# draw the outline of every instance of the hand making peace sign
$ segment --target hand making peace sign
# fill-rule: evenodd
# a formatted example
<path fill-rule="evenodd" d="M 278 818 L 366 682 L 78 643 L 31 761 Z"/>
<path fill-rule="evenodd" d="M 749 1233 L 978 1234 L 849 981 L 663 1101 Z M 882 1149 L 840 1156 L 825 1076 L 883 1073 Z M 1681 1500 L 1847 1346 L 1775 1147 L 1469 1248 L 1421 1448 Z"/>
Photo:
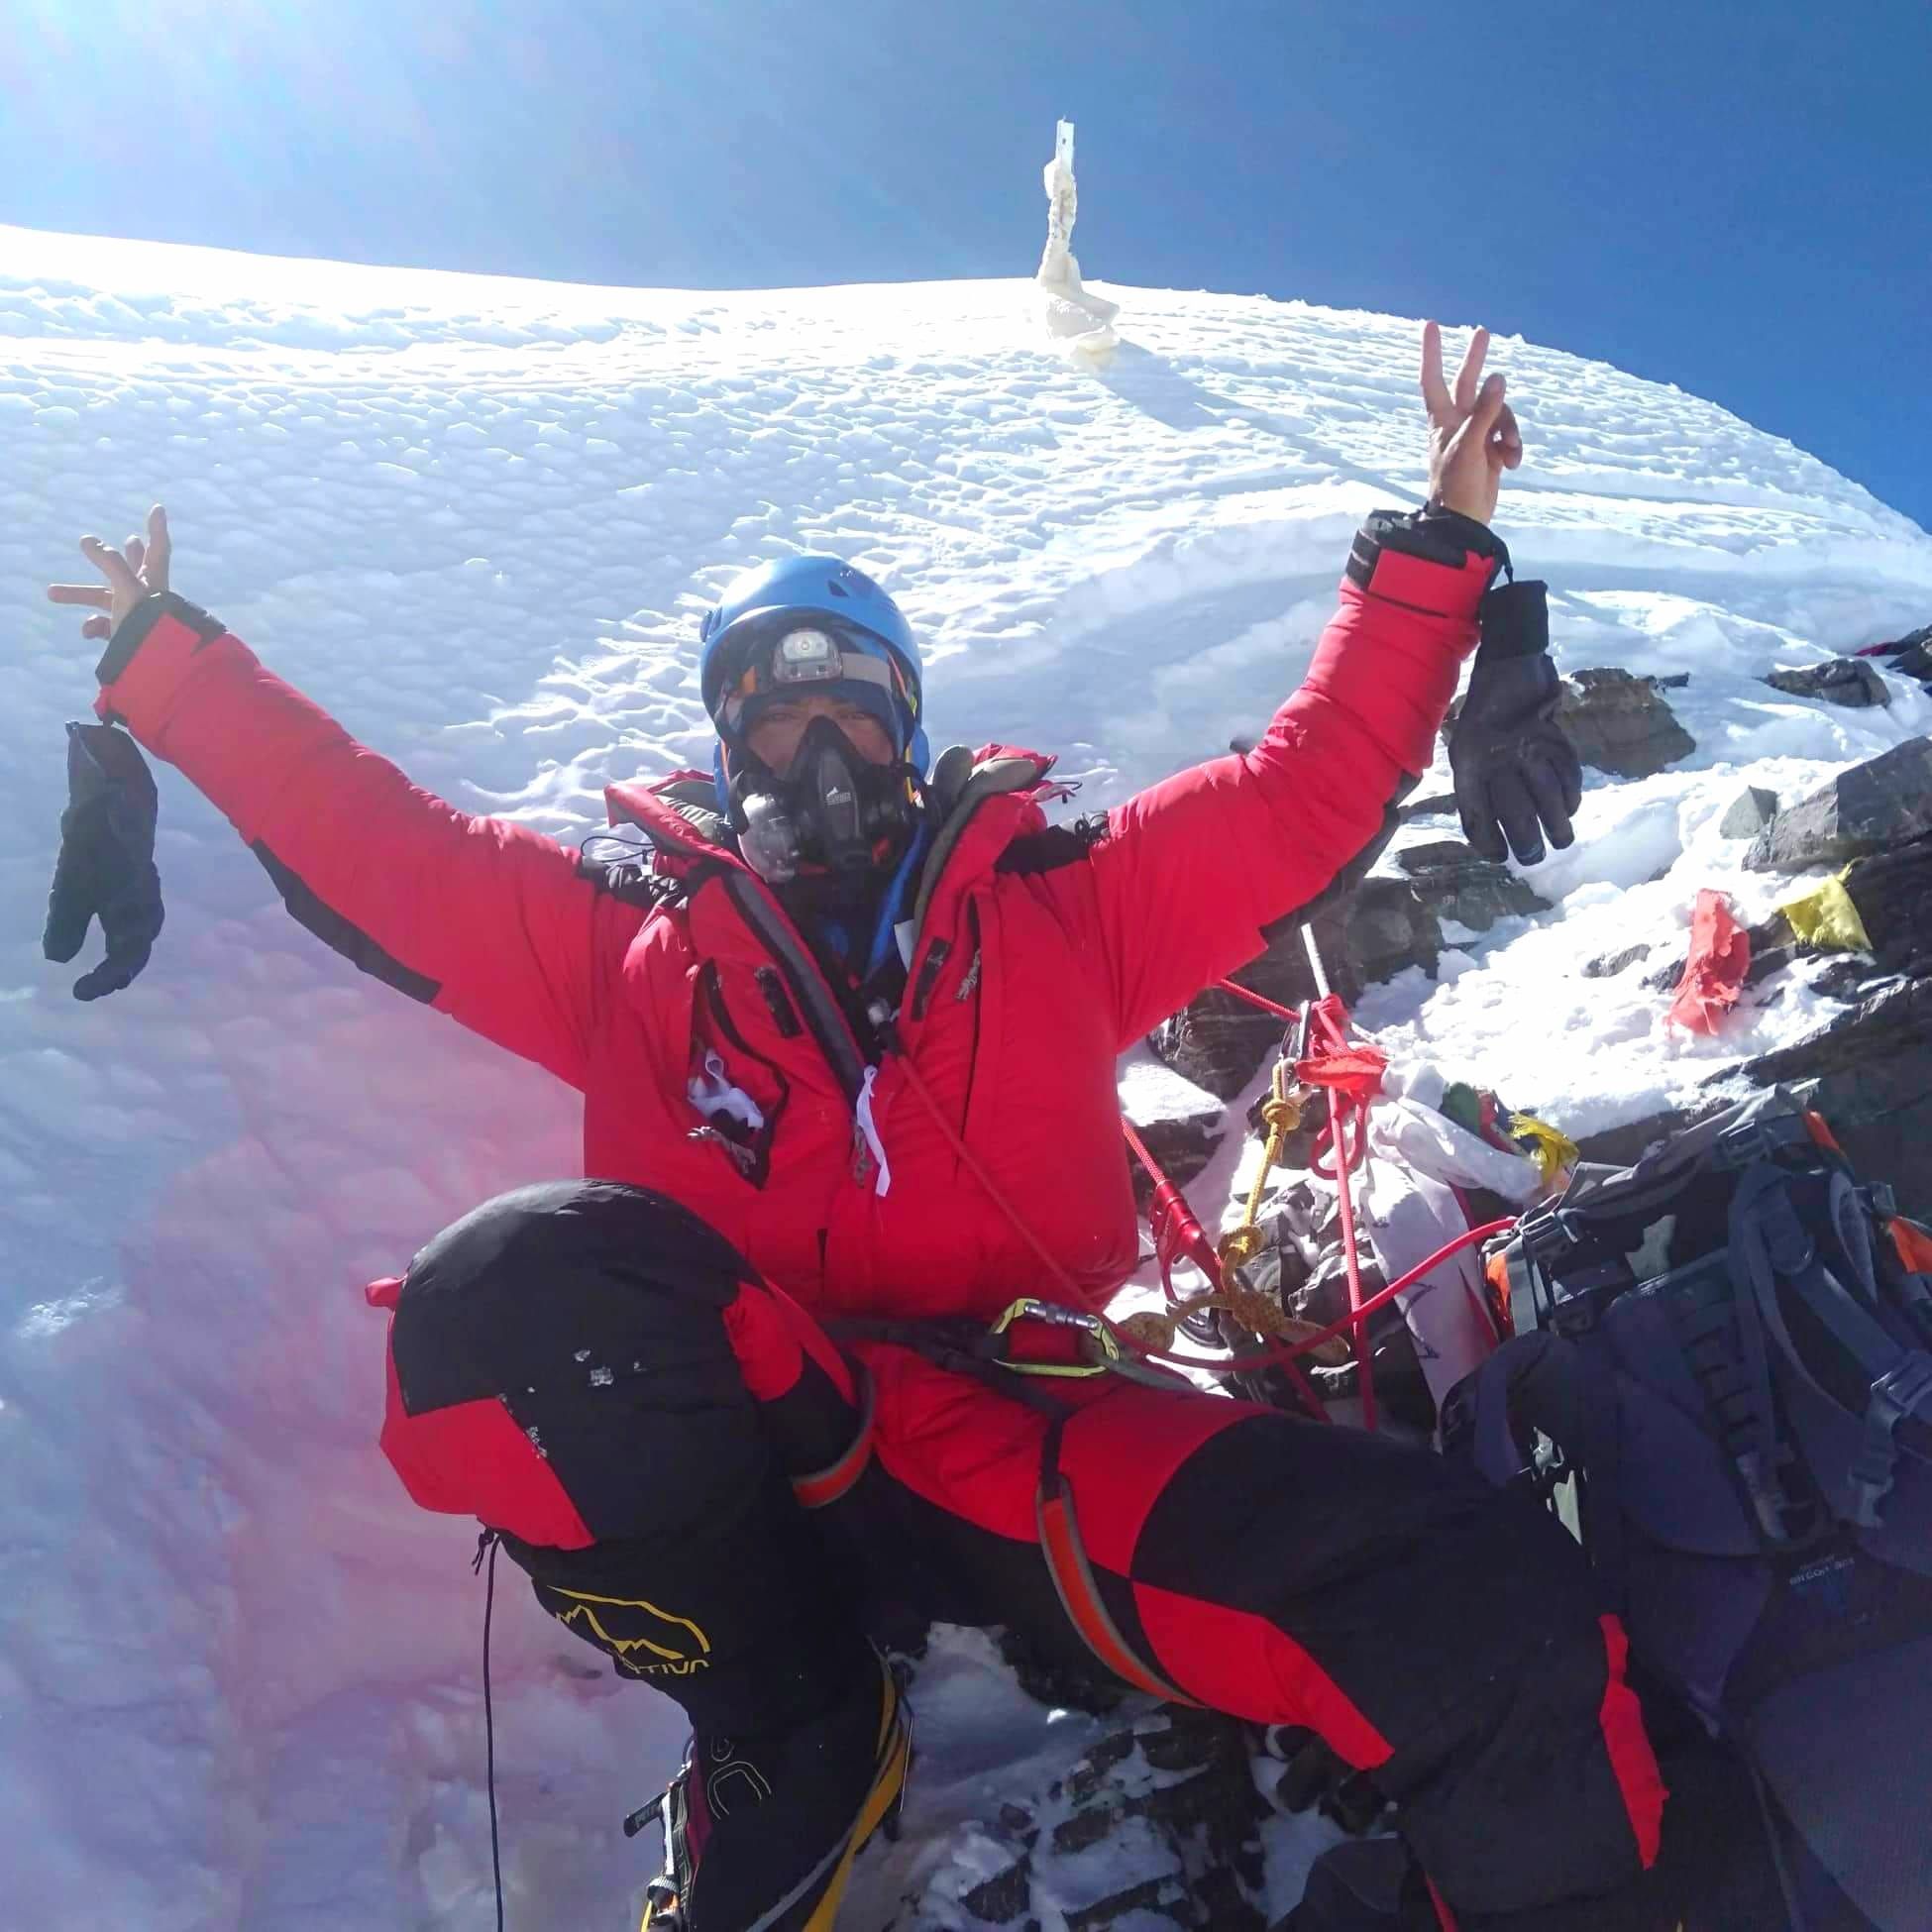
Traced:
<path fill-rule="evenodd" d="M 1514 414 L 1505 401 L 1505 382 L 1499 374 L 1480 379 L 1490 335 L 1483 327 L 1474 332 L 1451 392 L 1444 377 L 1441 327 L 1432 320 L 1424 325 L 1421 385 L 1430 420 L 1430 501 L 1488 525 L 1493 518 L 1503 471 L 1514 469 L 1522 462 L 1523 445 Z"/>

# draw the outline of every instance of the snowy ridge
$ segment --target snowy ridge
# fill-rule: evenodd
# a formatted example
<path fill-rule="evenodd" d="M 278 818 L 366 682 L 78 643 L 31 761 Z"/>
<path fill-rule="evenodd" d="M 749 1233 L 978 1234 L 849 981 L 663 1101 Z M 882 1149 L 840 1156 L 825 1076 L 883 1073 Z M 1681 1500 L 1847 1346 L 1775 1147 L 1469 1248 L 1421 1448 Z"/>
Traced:
<path fill-rule="evenodd" d="M 455 1214 L 502 1187 L 575 1169 L 573 1097 L 374 985 L 305 938 L 216 813 L 163 772 L 161 863 L 169 922 L 143 980 L 101 1006 L 77 1007 L 37 943 L 61 796 L 62 718 L 85 714 L 93 654 L 40 587 L 80 573 L 76 535 L 122 536 L 159 497 L 174 519 L 177 585 L 427 788 L 574 839 L 600 823 L 603 782 L 709 758 L 695 675 L 696 610 L 731 569 L 790 547 L 831 547 L 885 576 L 928 643 L 934 740 L 1000 738 L 1059 751 L 1088 810 L 1258 727 L 1306 663 L 1361 511 L 1418 499 L 1423 480 L 1413 322 L 1266 300 L 1119 288 L 1121 349 L 1099 372 L 1069 363 L 1038 335 L 1026 280 L 725 294 L 595 289 L 261 259 L 0 230 L 0 593 L 12 618 L 0 766 L 0 1535 L 9 1580 L 0 1602 L 1 1823 L 12 1912 L 35 1926 L 479 1926 L 489 1923 L 476 1587 L 463 1524 L 413 1512 L 374 1451 L 381 1331 L 358 1293 Z M 1639 975 L 1583 983 L 1581 962 L 1643 939 L 1675 945 L 1697 885 L 1724 885 L 1754 918 L 1787 888 L 1744 873 L 1715 823 L 1748 775 L 1791 798 L 1835 766 L 1932 728 L 1932 700 L 1894 678 L 1889 710 L 1837 711 L 1771 692 L 1758 679 L 1932 619 L 1932 539 L 1828 468 L 1708 403 L 1532 344 L 1497 343 L 1530 450 L 1498 524 L 1527 574 L 1547 576 L 1562 662 L 1693 675 L 1672 700 L 1699 749 L 1657 779 L 1590 792 L 1575 848 L 1535 875 L 1553 912 L 1510 922 L 1369 997 L 1363 1020 L 1578 1131 L 1639 1116 L 1725 1063 L 1792 1036 L 1816 1009 L 1801 985 L 1709 1042 L 1669 1038 Z M 651 1854 L 614 1827 L 670 1771 L 682 1729 L 673 1708 L 616 1684 L 506 1577 L 496 1619 L 499 1770 L 514 1926 L 622 1925 Z M 882 1909 L 924 1870 L 915 1838 L 1021 1777 L 998 1755 L 948 1764 L 930 1719 L 911 1844 L 864 1880 Z"/>

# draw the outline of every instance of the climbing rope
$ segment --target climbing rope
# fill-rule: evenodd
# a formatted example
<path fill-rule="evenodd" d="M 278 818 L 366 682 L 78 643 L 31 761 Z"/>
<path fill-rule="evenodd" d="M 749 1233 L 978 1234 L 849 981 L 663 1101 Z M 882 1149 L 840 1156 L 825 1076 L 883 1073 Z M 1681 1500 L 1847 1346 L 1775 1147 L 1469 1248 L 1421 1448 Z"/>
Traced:
<path fill-rule="evenodd" d="M 1379 1090 L 1388 1059 L 1376 1047 L 1350 1038 L 1351 1020 L 1342 1001 L 1332 992 L 1310 927 L 1302 931 L 1320 997 L 1298 1013 L 1226 979 L 1221 989 L 1295 1024 L 1299 1041 L 1292 1058 L 1285 1039 L 1260 1113 L 1267 1138 L 1239 1220 L 1217 1246 L 1129 1122 L 1123 1122 L 1124 1136 L 1154 1184 L 1149 1221 L 1168 1308 L 1134 1313 L 1119 1322 L 1086 1310 L 1089 1296 L 1036 1234 L 965 1140 L 910 1058 L 900 1057 L 905 1076 L 959 1158 L 1067 1298 L 1069 1315 L 1092 1333 L 1103 1368 L 1117 1355 L 1220 1374 L 1272 1368 L 1286 1375 L 1311 1418 L 1333 1421 L 1301 1364 L 1305 1356 L 1336 1366 L 1354 1353 L 1364 1426 L 1377 1426 L 1367 1319 L 1464 1248 L 1515 1228 L 1510 1218 L 1472 1229 L 1373 1295 L 1365 1294 L 1349 1176 L 1366 1155 L 1368 1106 Z M 1317 1141 L 1313 1170 L 1336 1183 L 1349 1313 L 1321 1328 L 1287 1314 L 1276 1299 L 1234 1278 L 1265 1245 L 1257 1223 L 1268 1180 L 1305 1116 L 1307 1096 L 1326 1094 L 1330 1120 Z M 1208 1357 L 1176 1352 L 1177 1333 L 1189 1319 L 1218 1312 L 1267 1342 L 1259 1349 Z M 1574 1154 L 1573 1146 L 1544 1124 L 1522 1116 L 1519 1131 L 1535 1139 L 1540 1163 Z M 1194 1265 L 1208 1283 L 1207 1292 L 1185 1297 L 1175 1288 L 1171 1271 L 1182 1260 Z M 1333 1166 L 1321 1164 L 1324 1146 L 1333 1154 Z"/>
<path fill-rule="evenodd" d="M 1260 1165 L 1250 1187 L 1240 1220 L 1220 1241 L 1217 1252 L 1224 1271 L 1234 1271 L 1253 1258 L 1266 1243 L 1256 1224 L 1261 1202 L 1274 1167 L 1279 1162 L 1288 1135 L 1301 1127 L 1302 1101 L 1287 1089 L 1289 1069 L 1286 1054 L 1277 1058 L 1272 1070 L 1270 1095 L 1261 1108 L 1262 1121 L 1267 1130 Z"/>
<path fill-rule="evenodd" d="M 1387 1056 L 1365 1043 L 1350 1044 L 1350 1016 L 1331 989 L 1311 924 L 1300 928 L 1319 997 L 1308 1009 L 1304 1028 L 1307 1049 L 1295 1070 L 1297 1078 L 1307 1087 L 1328 1093 L 1330 1124 L 1324 1135 L 1335 1151 L 1333 1171 L 1322 1167 L 1318 1148 L 1313 1171 L 1335 1180 L 1342 1227 L 1342 1255 L 1351 1312 L 1359 1398 L 1365 1428 L 1376 1428 L 1376 1409 L 1350 1174 L 1366 1157 L 1368 1106 L 1380 1089 Z"/>
<path fill-rule="evenodd" d="M 1147 1357 L 1179 1366 L 1218 1372 L 1289 1366 L 1335 1340 L 1362 1327 L 1373 1314 L 1467 1247 L 1513 1231 L 1517 1224 L 1514 1218 L 1502 1218 L 1469 1230 L 1450 1240 L 1393 1282 L 1363 1299 L 1360 1306 L 1294 1342 L 1243 1353 L 1218 1357 L 1180 1355 L 1168 1345 L 1141 1349 Z M 1127 1319 L 1137 1322 L 1146 1319 L 1138 1316 Z"/>

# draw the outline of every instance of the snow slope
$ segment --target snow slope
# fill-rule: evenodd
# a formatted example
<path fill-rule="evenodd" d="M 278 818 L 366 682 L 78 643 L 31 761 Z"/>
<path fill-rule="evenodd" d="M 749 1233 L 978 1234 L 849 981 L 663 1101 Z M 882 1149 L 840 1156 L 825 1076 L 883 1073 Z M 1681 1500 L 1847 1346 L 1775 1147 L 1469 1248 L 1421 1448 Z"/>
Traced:
<path fill-rule="evenodd" d="M 571 1097 L 385 992 L 304 938 L 215 812 L 164 773 L 161 853 L 170 920 L 148 975 L 105 1005 L 77 1006 L 37 945 L 61 795 L 63 717 L 85 713 L 93 652 L 40 595 L 85 530 L 118 539 L 161 497 L 174 521 L 177 585 L 427 787 L 574 839 L 595 826 L 603 781 L 707 755 L 695 676 L 695 613 L 730 570 L 796 545 L 835 549 L 887 577 L 928 643 L 935 742 L 998 736 L 1061 751 L 1088 809 L 1258 726 L 1307 661 L 1359 513 L 1420 493 L 1414 323 L 1258 299 L 1122 289 L 1121 350 L 1099 373 L 1055 354 L 1020 281 L 714 294 L 583 288 L 257 259 L 0 229 L 0 1822 L 10 1922 L 53 1928 L 481 1926 L 491 1922 L 478 1667 L 481 1604 L 463 1525 L 410 1510 L 374 1450 L 380 1330 L 359 1293 L 456 1213 L 506 1184 L 573 1170 Z M 1888 712 L 1836 712 L 1769 692 L 1756 678 L 1932 618 L 1932 540 L 1851 482 L 1710 404 L 1534 345 L 1497 343 L 1531 451 L 1500 522 L 1526 571 L 1548 576 L 1563 662 L 1693 673 L 1679 709 L 1700 750 L 1661 778 L 1590 795 L 1577 848 L 1540 871 L 1555 907 L 1371 997 L 1365 1019 L 1578 1131 L 1632 1117 L 1804 1021 L 1801 992 L 1710 1042 L 1671 1040 L 1636 980 L 1580 981 L 1583 959 L 1681 928 L 1696 885 L 1740 882 L 1715 822 L 1747 774 L 1790 796 L 1833 765 L 1932 727 L 1932 702 L 1901 683 Z M 513 1926 L 624 1925 L 651 1848 L 614 1827 L 670 1771 L 680 1732 L 672 1707 L 618 1686 L 509 1577 L 496 1614 L 498 1747 Z M 941 1650 L 945 1710 L 906 1848 L 867 1864 L 855 1924 L 928 1880 L 930 1830 L 1010 1784 L 1016 1738 L 1036 1734 L 973 1639 Z"/>

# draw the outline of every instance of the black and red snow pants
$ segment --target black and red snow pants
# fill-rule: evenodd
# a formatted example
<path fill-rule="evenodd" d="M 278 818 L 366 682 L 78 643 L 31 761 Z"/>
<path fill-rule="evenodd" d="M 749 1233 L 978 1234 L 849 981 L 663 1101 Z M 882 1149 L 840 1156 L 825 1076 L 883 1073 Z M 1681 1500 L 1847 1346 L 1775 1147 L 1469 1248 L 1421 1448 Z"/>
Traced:
<path fill-rule="evenodd" d="M 1062 1416 L 888 1342 L 834 1342 L 706 1225 L 669 1199 L 615 1183 L 570 1182 L 523 1188 L 477 1209 L 418 1253 L 393 1298 L 384 1449 L 418 1503 L 480 1517 L 530 1576 L 542 1606 L 635 1677 L 676 1697 L 698 1730 L 758 1731 L 811 1720 L 867 1667 L 863 1604 L 881 1597 L 945 1622 L 1012 1627 L 1047 1658 L 1100 1655 L 1122 1674 L 1254 1722 L 1308 1727 L 1394 1802 L 1404 1836 L 1462 1924 L 1559 1924 L 1540 1907 L 1625 1888 L 1655 1857 L 1664 1795 L 1613 1619 L 1600 1619 L 1578 1550 L 1547 1515 L 1415 1449 L 1191 1389 L 1107 1377 L 1067 1384 Z"/>

